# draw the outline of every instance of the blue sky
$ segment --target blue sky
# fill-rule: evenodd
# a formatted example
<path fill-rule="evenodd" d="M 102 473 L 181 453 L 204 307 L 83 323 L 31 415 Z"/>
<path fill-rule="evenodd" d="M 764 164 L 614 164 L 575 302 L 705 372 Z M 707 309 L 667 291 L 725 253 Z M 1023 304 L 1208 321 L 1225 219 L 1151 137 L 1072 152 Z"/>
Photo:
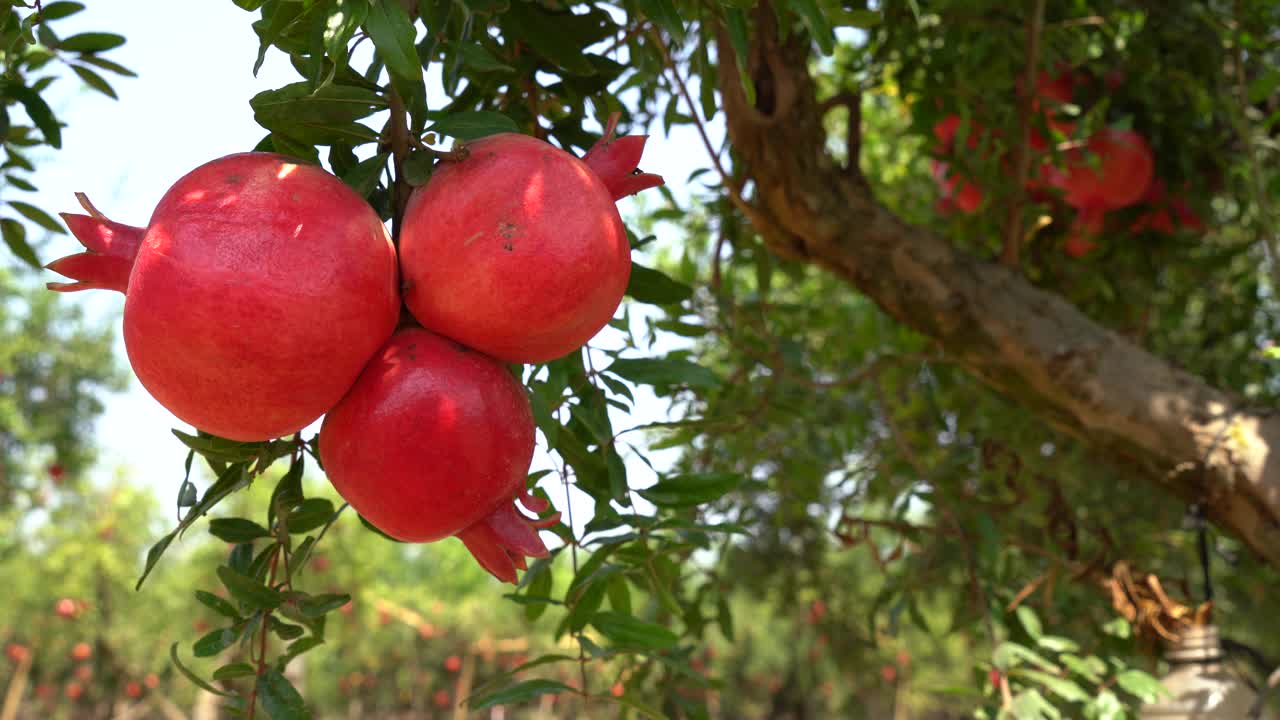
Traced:
<path fill-rule="evenodd" d="M 81 87 L 73 77 L 59 81 L 51 91 L 51 103 L 65 124 L 62 149 L 42 158 L 32 179 L 41 188 L 33 202 L 51 212 L 78 210 L 72 193 L 85 191 L 99 209 L 116 221 L 143 226 L 161 195 L 180 176 L 204 162 L 226 154 L 250 150 L 266 133 L 254 121 L 247 101 L 255 94 L 299 79 L 282 54 L 272 51 L 256 78 L 251 73 L 258 42 L 250 26 L 254 16 L 227 2 L 158 2 L 143 0 L 116 0 L 110 3 L 90 3 L 87 10 L 56 25 L 62 35 L 88 30 L 117 32 L 128 37 L 128 43 L 108 56 L 138 73 L 138 79 L 112 81 L 120 97 L 117 102 Z M 186 427 L 159 405 L 132 378 L 129 391 L 108 398 L 96 438 L 102 450 L 98 479 L 120 472 L 156 488 L 166 504 L 176 495 L 186 451 L 169 430 Z M 643 164 L 646 170 L 661 173 L 679 197 L 685 195 L 684 177 L 706 163 L 706 154 L 691 128 L 676 129 L 669 138 L 654 126 Z M 65 295 L 64 302 L 81 304 L 91 316 L 118 320 L 124 298 L 116 293 L 97 291 Z M 640 391 L 636 410 L 630 415 L 614 414 L 617 429 L 666 418 L 665 404 Z M 44 262 L 75 252 L 79 245 L 67 235 L 51 238 L 39 251 Z M 653 473 L 633 458 L 627 462 L 635 485 L 648 485 Z M 575 525 L 582 525 L 590 516 L 585 507 L 575 502 Z M 117 342 L 116 354 L 122 366 L 128 366 L 122 342 Z M 656 457 L 660 468 L 676 456 L 673 450 Z M 548 486 L 557 505 L 563 509 L 563 494 Z M 712 138 L 722 137 L 723 129 L 713 124 Z M 632 200 L 623 200 L 621 208 L 625 218 Z M 535 467 L 547 465 L 544 457 L 535 460 Z M 604 335 L 598 341 L 614 346 Z"/>

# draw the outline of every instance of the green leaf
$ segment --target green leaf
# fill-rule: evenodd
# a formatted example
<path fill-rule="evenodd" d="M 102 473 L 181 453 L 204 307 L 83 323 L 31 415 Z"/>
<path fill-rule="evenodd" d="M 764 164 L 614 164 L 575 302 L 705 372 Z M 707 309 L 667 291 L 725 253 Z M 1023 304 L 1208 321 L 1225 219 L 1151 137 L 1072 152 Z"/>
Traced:
<path fill-rule="evenodd" d="M 535 562 L 521 580 L 527 584 L 527 589 L 524 594 L 525 599 L 549 599 L 553 585 L 553 579 L 549 563 L 540 560 Z M 537 620 L 547 609 L 550 603 L 536 602 L 527 604 L 524 609 L 526 619 L 530 622 Z"/>
<path fill-rule="evenodd" d="M 489 111 L 475 111 L 450 114 L 434 123 L 429 130 L 442 135 L 465 141 L 472 140 L 499 133 L 512 133 L 520 131 L 516 123 L 507 116 L 500 113 Z"/>
<path fill-rule="evenodd" d="M 734 626 L 732 613 L 728 601 L 727 595 L 721 593 L 717 595 L 717 622 L 725 638 L 731 642 L 734 640 Z"/>
<path fill-rule="evenodd" d="M 51 21 L 61 19 L 73 15 L 85 9 L 85 5 L 79 2 L 64 1 L 45 3 L 40 16 L 41 21 Z"/>
<path fill-rule="evenodd" d="M 385 167 L 389 153 L 383 152 L 358 163 L 342 175 L 342 180 L 363 197 L 368 197 L 377 186 L 380 175 Z"/>
<path fill-rule="evenodd" d="M 95 72 L 86 67 L 79 65 L 72 65 L 72 69 L 81 79 L 87 85 L 101 93 L 113 99 L 118 99 L 117 94 L 108 82 Z"/>
<path fill-rule="evenodd" d="M 329 144 L 341 142 L 353 147 L 377 140 L 377 131 L 354 121 L 371 115 L 385 104 L 381 97 L 368 89 L 329 83 L 313 92 L 305 81 L 258 93 L 250 101 L 256 122 L 275 133 L 281 133 L 293 139 L 309 144 Z"/>
<path fill-rule="evenodd" d="M 684 33 L 684 26 L 677 10 L 672 0 L 637 0 L 637 4 L 646 17 L 677 39 L 683 38 Z"/>
<path fill-rule="evenodd" d="M 404 178 L 410 185 L 415 187 L 423 185 L 430 179 L 434 165 L 434 154 L 428 151 L 414 149 L 403 164 Z"/>
<path fill-rule="evenodd" d="M 47 213 L 41 209 L 35 206 L 24 202 L 14 201 L 9 201 L 9 205 L 24 217 L 45 229 L 56 234 L 65 234 L 66 230 L 60 223 Z"/>
<path fill-rule="evenodd" d="M 626 578 L 621 574 L 617 574 L 608 578 L 607 591 L 610 607 L 615 611 L 627 615 L 632 614 L 632 607 L 630 591 Z"/>
<path fill-rule="evenodd" d="M 656 305 L 671 305 L 678 304 L 690 298 L 693 293 L 692 288 L 673 279 L 661 272 L 633 262 L 626 293 L 638 302 Z"/>
<path fill-rule="evenodd" d="M 346 65 L 348 61 L 348 44 L 368 15 L 370 7 L 368 0 L 335 0 L 332 9 L 326 22 L 323 34 L 323 41 L 326 54 L 333 60 L 335 70 Z"/>
<path fill-rule="evenodd" d="M 560 682 L 543 679 L 537 679 L 519 682 L 488 694 L 472 698 L 468 704 L 470 710 L 479 710 L 499 705 L 507 705 L 526 701 L 547 694 L 559 694 L 567 691 L 572 692 L 572 688 Z"/>
<path fill-rule="evenodd" d="M 1260 103 L 1270 97 L 1277 87 L 1280 87 L 1280 69 L 1273 68 L 1253 80 L 1249 85 L 1247 90 L 1249 101 L 1255 104 Z"/>
<path fill-rule="evenodd" d="M 54 148 L 61 148 L 61 136 L 60 127 L 50 107 L 34 90 L 9 82 L 0 85 L 3 89 L 3 94 L 18 100 L 23 106 L 29 116 L 44 136 L 47 143 Z"/>
<path fill-rule="evenodd" d="M 1084 719 L 1089 720 L 1125 720 L 1129 717 L 1123 705 L 1116 694 L 1109 690 L 1103 690 L 1084 707 Z"/>
<path fill-rule="evenodd" d="M 1032 682 L 1042 685 L 1054 694 L 1069 702 L 1087 702 L 1090 698 L 1090 694 L 1073 681 L 1040 671 L 1027 669 L 1017 669 L 1016 674 L 1023 677 Z"/>
<path fill-rule="evenodd" d="M 422 70 L 414 43 L 416 32 L 412 21 L 398 0 L 375 0 L 370 7 L 364 26 L 378 53 L 392 77 L 392 83 L 406 100 L 424 95 L 425 89 Z"/>
<path fill-rule="evenodd" d="M 242 543 L 269 536 L 269 532 L 260 525 L 250 520 L 242 518 L 219 518 L 209 521 L 209 533 L 229 543 Z"/>
<path fill-rule="evenodd" d="M 239 622 L 244 619 L 232 604 L 227 601 L 211 593 L 201 590 L 195 590 L 195 598 L 202 604 L 220 614 L 234 621 Z"/>
<path fill-rule="evenodd" d="M 251 607 L 261 610 L 270 610 L 279 606 L 283 600 L 282 593 L 267 587 L 254 578 L 239 572 L 229 566 L 220 566 L 217 570 L 218 577 L 227 588 L 231 594 Z"/>
<path fill-rule="evenodd" d="M 100 68 L 125 77 L 137 77 L 137 74 L 122 65 L 107 59 L 96 56 L 81 56 L 80 61 L 84 63 L 93 65 Z"/>
<path fill-rule="evenodd" d="M 823 55 L 831 55 L 834 49 L 835 36 L 830 24 L 816 0 L 790 0 L 790 7 L 801 16 L 817 43 Z"/>
<path fill-rule="evenodd" d="M 89 32 L 71 36 L 61 41 L 58 49 L 69 52 L 82 52 L 89 53 L 106 51 L 123 45 L 126 41 L 123 36 L 111 33 L 95 32 Z"/>
<path fill-rule="evenodd" d="M 212 676 L 214 680 L 223 681 L 243 677 L 247 677 L 256 674 L 255 668 L 247 663 L 232 663 L 219 668 L 214 671 Z"/>
<path fill-rule="evenodd" d="M 178 649 L 179 643 L 175 642 L 171 645 L 170 654 L 171 660 L 180 673 L 197 686 L 205 691 L 221 697 L 232 698 L 236 697 L 233 693 L 227 692 L 219 689 L 206 682 L 185 666 L 181 661 L 178 655 Z"/>
<path fill-rule="evenodd" d="M 1108 667 L 1101 659 L 1095 656 L 1089 656 L 1084 659 L 1070 653 L 1065 653 L 1059 656 L 1059 661 L 1072 672 L 1083 677 L 1093 683 L 1100 683 Z"/>
<path fill-rule="evenodd" d="M 1003 642 L 993 651 L 992 662 L 997 668 L 1006 672 L 1014 667 L 1027 663 L 1032 664 L 1048 672 L 1057 672 L 1058 668 L 1038 654 L 1026 647 L 1010 642 Z"/>
<path fill-rule="evenodd" d="M 1146 672 L 1135 669 L 1130 669 L 1118 673 L 1115 678 L 1117 685 L 1128 693 L 1137 697 L 1147 703 L 1153 702 L 1161 697 L 1168 696 L 1169 692 L 1160 684 L 1158 680 Z"/>
<path fill-rule="evenodd" d="M 265 450 L 267 444 L 263 442 L 241 442 L 210 435 L 193 436 L 173 428 L 172 433 L 189 448 L 207 458 L 228 462 L 238 462 L 252 460 Z"/>
<path fill-rule="evenodd" d="M 330 500 L 322 498 L 309 498 L 301 503 L 298 507 L 289 514 L 286 523 L 288 529 L 291 534 L 300 534 L 308 532 L 324 525 L 334 514 L 334 506 Z"/>
<path fill-rule="evenodd" d="M 1025 605 L 1019 605 L 1015 611 L 1016 616 L 1024 629 L 1032 640 L 1038 640 L 1043 636 L 1043 631 L 1041 623 L 1034 611 L 1029 607 Z"/>
<path fill-rule="evenodd" d="M 135 586 L 135 591 L 140 590 L 144 582 L 163 554 L 168 547 L 177 536 L 176 530 L 165 536 L 151 547 L 148 552 L 145 560 L 144 571 L 138 580 Z"/>
<path fill-rule="evenodd" d="M 596 74 L 596 68 L 587 58 L 582 50 L 609 35 L 612 28 L 606 13 L 594 11 L 580 15 L 568 12 L 558 13 L 547 12 L 539 3 L 516 2 L 500 17 L 508 38 L 517 39 L 527 44 L 539 56 L 572 75 L 587 76 Z"/>
<path fill-rule="evenodd" d="M 873 10 L 839 8 L 832 13 L 839 25 L 864 29 L 871 29 L 881 24 L 881 17 L 879 13 Z"/>
<path fill-rule="evenodd" d="M 1048 651 L 1056 653 L 1062 653 L 1073 652 L 1079 649 L 1079 644 L 1068 638 L 1047 635 L 1041 637 L 1036 640 L 1038 646 Z"/>
<path fill-rule="evenodd" d="M 387 540 L 397 543 L 404 543 L 405 541 L 400 540 L 389 535 L 374 525 L 361 515 L 357 514 L 365 528 Z"/>
<path fill-rule="evenodd" d="M 329 593 L 308 597 L 298 602 L 299 608 L 303 615 L 309 617 L 318 617 L 337 609 L 351 601 L 351 596 L 347 594 L 335 594 Z"/>
<path fill-rule="evenodd" d="M 221 473 L 216 481 L 205 492 L 198 503 L 192 507 L 184 517 L 179 529 L 184 530 L 214 507 L 228 495 L 246 485 L 248 481 L 246 473 L 248 467 L 242 463 L 237 463 L 229 466 Z"/>
<path fill-rule="evenodd" d="M 278 513 L 292 510 L 304 501 L 301 479 L 305 470 L 305 456 L 300 454 L 295 461 L 291 463 L 289 470 L 282 476 L 273 490 L 268 509 L 268 524 L 274 526 Z"/>
<path fill-rule="evenodd" d="M 5 178 L 8 183 L 14 187 L 22 191 L 33 192 L 37 191 L 37 187 L 32 184 L 28 181 L 16 175 L 6 175 Z"/>
<path fill-rule="evenodd" d="M 658 386 L 687 386 L 693 388 L 708 389 L 718 387 L 720 380 L 713 371 L 684 359 L 671 357 L 664 358 L 621 358 L 614 361 L 606 370 L 634 383 Z"/>
<path fill-rule="evenodd" d="M 664 478 L 654 485 L 638 491 L 641 496 L 658 506 L 671 507 L 689 507 L 719 499 L 742 483 L 745 478 L 739 473 L 709 473 L 707 474 L 685 474 Z"/>
<path fill-rule="evenodd" d="M 457 48 L 465 67 L 477 72 L 515 72 L 515 68 L 500 61 L 481 45 L 474 43 L 463 43 Z"/>
<path fill-rule="evenodd" d="M 607 582 L 593 582 L 576 593 L 576 597 L 572 601 L 572 607 L 565 619 L 566 625 L 570 632 L 577 633 L 593 620 L 599 611 L 607 590 Z"/>
<path fill-rule="evenodd" d="M 194 643 L 192 650 L 195 657 L 213 657 L 236 642 L 241 633 L 233 628 L 223 628 L 209 632 Z"/>
<path fill-rule="evenodd" d="M 665 649 L 675 646 L 678 640 L 676 634 L 664 626 L 658 624 L 640 620 L 634 617 L 615 612 L 601 612 L 594 617 L 591 624 L 614 644 L 620 646 L 647 649 Z"/>
<path fill-rule="evenodd" d="M 312 716 L 300 695 L 287 678 L 277 670 L 272 668 L 262 675 L 258 681 L 259 699 L 268 716 L 273 720 L 309 720 Z"/>
<path fill-rule="evenodd" d="M 33 268 L 39 270 L 42 266 L 34 251 L 26 240 L 26 230 L 22 224 L 13 219 L 5 218 L 0 221 L 0 232 L 6 245 L 14 255 Z"/>

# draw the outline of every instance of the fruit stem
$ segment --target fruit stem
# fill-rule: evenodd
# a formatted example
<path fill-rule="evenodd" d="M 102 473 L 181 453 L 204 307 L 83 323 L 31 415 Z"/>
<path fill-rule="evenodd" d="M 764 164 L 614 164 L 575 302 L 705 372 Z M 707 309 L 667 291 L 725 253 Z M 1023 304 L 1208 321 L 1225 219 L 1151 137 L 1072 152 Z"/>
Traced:
<path fill-rule="evenodd" d="M 88 197 L 86 193 L 82 192 L 75 192 L 74 194 L 82 208 L 92 217 L 98 221 L 109 222 L 109 219 L 99 210 L 95 207 Z"/>
<path fill-rule="evenodd" d="M 413 189 L 405 177 L 403 165 L 410 151 L 410 136 L 407 120 L 407 111 L 402 99 L 393 86 L 388 93 L 388 103 L 390 114 L 390 134 L 389 143 L 392 151 L 394 175 L 391 191 L 392 201 L 392 234 L 393 244 L 398 248 L 402 223 L 406 206 Z"/>

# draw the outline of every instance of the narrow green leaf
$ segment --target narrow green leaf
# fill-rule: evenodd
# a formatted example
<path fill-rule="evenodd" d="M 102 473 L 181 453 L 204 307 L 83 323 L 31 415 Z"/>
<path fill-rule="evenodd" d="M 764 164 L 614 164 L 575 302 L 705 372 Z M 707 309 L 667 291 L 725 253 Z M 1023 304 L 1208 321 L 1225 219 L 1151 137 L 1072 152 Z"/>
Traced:
<path fill-rule="evenodd" d="M 1015 612 L 1020 623 L 1030 638 L 1034 641 L 1038 641 L 1043 634 L 1042 624 L 1034 611 L 1029 607 L 1025 605 L 1019 605 Z"/>
<path fill-rule="evenodd" d="M 475 111 L 450 114 L 435 123 L 428 129 L 438 134 L 466 141 L 500 133 L 517 132 L 519 129 L 515 122 L 505 115 L 490 111 Z"/>
<path fill-rule="evenodd" d="M 709 473 L 707 474 L 686 474 L 664 478 L 653 486 L 638 491 L 640 495 L 656 505 L 668 507 L 688 507 L 719 499 L 742 483 L 746 479 L 739 473 Z"/>
<path fill-rule="evenodd" d="M 684 25 L 672 0 L 637 0 L 637 4 L 646 17 L 665 30 L 674 38 L 681 39 L 684 34 Z"/>
<path fill-rule="evenodd" d="M 6 175 L 5 178 L 8 183 L 14 187 L 22 191 L 33 192 L 37 191 L 37 187 L 32 184 L 28 181 L 16 175 Z"/>
<path fill-rule="evenodd" d="M 428 151 L 414 149 L 403 164 L 403 168 L 405 180 L 412 186 L 417 187 L 425 184 L 430 178 L 434 165 L 434 154 Z"/>
<path fill-rule="evenodd" d="M 383 152 L 358 163 L 342 175 L 342 180 L 355 190 L 360 195 L 367 198 L 377 186 L 380 175 L 384 169 L 390 153 Z"/>
<path fill-rule="evenodd" d="M 647 649 L 665 649 L 675 646 L 678 640 L 677 635 L 665 626 L 641 620 L 632 616 L 607 611 L 598 613 L 590 623 L 614 644 L 620 646 Z"/>
<path fill-rule="evenodd" d="M 247 677 L 256 674 L 255 668 L 247 663 L 232 663 L 219 668 L 214 671 L 212 676 L 214 680 L 221 681 L 229 680 L 242 677 Z"/>
<path fill-rule="evenodd" d="M 6 245 L 14 255 L 33 268 L 39 270 L 42 266 L 34 251 L 26 240 L 26 230 L 22 224 L 13 219 L 5 218 L 0 221 L 0 232 Z"/>
<path fill-rule="evenodd" d="M 1148 673 L 1135 669 L 1130 669 L 1118 673 L 1115 679 L 1117 684 L 1128 693 L 1137 697 L 1144 702 L 1149 703 L 1170 694 L 1159 681 Z"/>
<path fill-rule="evenodd" d="M 89 53 L 106 51 L 123 45 L 126 41 L 123 36 L 111 33 L 95 32 L 89 32 L 71 36 L 61 41 L 59 49 L 69 52 L 84 52 Z"/>
<path fill-rule="evenodd" d="M 122 65 L 107 59 L 91 55 L 81 56 L 80 61 L 100 68 L 125 77 L 137 77 L 137 74 Z"/>
<path fill-rule="evenodd" d="M 309 720 L 312 716 L 301 696 L 286 677 L 273 667 L 262 675 L 258 680 L 259 699 L 271 720 Z"/>
<path fill-rule="evenodd" d="M 101 93 L 113 99 L 118 99 L 116 92 L 106 80 L 95 72 L 81 65 L 72 65 L 72 70 L 87 85 Z"/>
<path fill-rule="evenodd" d="M 65 1 L 44 3 L 40 18 L 41 21 L 51 21 L 61 19 L 77 13 L 85 9 L 85 5 L 79 2 Z"/>
<path fill-rule="evenodd" d="M 507 705 L 526 701 L 547 694 L 557 694 L 574 690 L 561 682 L 543 679 L 535 679 L 516 683 L 491 693 L 477 697 L 473 697 L 469 703 L 469 710 L 480 710 L 499 705 Z"/>
<path fill-rule="evenodd" d="M 694 388 L 710 389 L 719 385 L 719 379 L 713 371 L 685 359 L 668 357 L 664 358 L 622 358 L 614 361 L 606 370 L 638 384 L 660 386 L 688 386 Z"/>
<path fill-rule="evenodd" d="M 458 49 L 464 66 L 476 72 L 515 72 L 514 68 L 500 61 L 481 45 L 468 42 L 460 45 Z"/>
<path fill-rule="evenodd" d="M 195 642 L 192 649 L 195 657 L 213 657 L 234 644 L 241 634 L 233 628 L 221 628 L 208 633 Z"/>
<path fill-rule="evenodd" d="M 370 7 L 368 0 L 335 0 L 324 29 L 323 41 L 326 54 L 333 60 L 335 69 L 346 65 L 348 61 L 348 44 L 368 15 Z"/>
<path fill-rule="evenodd" d="M 230 543 L 242 543 L 269 536 L 268 530 L 255 522 L 244 518 L 219 518 L 209 521 L 209 532 L 216 537 Z"/>
<path fill-rule="evenodd" d="M 577 633 L 590 624 L 597 614 L 607 591 L 607 582 L 595 582 L 586 586 L 577 596 L 570 611 L 566 617 L 566 623 L 570 632 Z"/>
<path fill-rule="evenodd" d="M 370 7 L 364 26 L 378 53 L 392 77 L 393 84 L 407 101 L 425 94 L 422 68 L 414 44 L 416 33 L 413 23 L 400 3 L 395 0 L 376 0 Z"/>
<path fill-rule="evenodd" d="M 579 15 L 570 12 L 556 13 L 549 12 L 538 3 L 516 2 L 501 17 L 506 36 L 524 42 L 539 56 L 572 75 L 587 76 L 596 74 L 595 67 L 587 58 L 582 49 L 612 33 L 613 26 L 605 13 L 592 12 Z"/>
<path fill-rule="evenodd" d="M 137 582 L 135 586 L 135 591 L 140 590 L 144 582 L 165 551 L 178 534 L 174 531 L 165 536 L 151 547 L 148 552 L 145 561 L 144 570 Z"/>
<path fill-rule="evenodd" d="M 291 464 L 289 469 L 281 478 L 273 490 L 268 509 L 268 524 L 274 526 L 276 517 L 278 513 L 292 510 L 303 502 L 304 498 L 301 481 L 305 468 L 305 456 L 301 454 Z"/>
<path fill-rule="evenodd" d="M 278 607 L 283 600 L 283 596 L 277 591 L 267 587 L 251 576 L 243 574 L 228 566 L 220 566 L 217 570 L 217 575 L 232 595 L 254 608 L 262 610 L 270 610 Z"/>
<path fill-rule="evenodd" d="M 178 649 L 179 643 L 175 642 L 171 645 L 170 654 L 170 658 L 174 665 L 179 671 L 183 675 L 194 684 L 205 691 L 221 697 L 230 698 L 236 697 L 233 693 L 227 692 L 219 689 L 205 681 L 184 665 L 181 661 L 178 654 Z"/>
<path fill-rule="evenodd" d="M 202 604 L 220 614 L 234 621 L 239 622 L 243 620 L 243 618 L 233 605 L 224 599 L 206 591 L 196 589 L 195 594 L 196 599 Z"/>
<path fill-rule="evenodd" d="M 171 429 L 172 433 L 189 448 L 205 457 L 228 462 L 237 462 L 250 460 L 255 458 L 266 449 L 267 444 L 263 442 L 241 442 L 204 434 L 198 435 L 190 435 L 176 429 Z"/>
<path fill-rule="evenodd" d="M 334 515 L 334 506 L 330 500 L 323 498 L 308 498 L 289 514 L 286 524 L 291 534 L 300 534 L 308 532 L 324 525 Z"/>
<path fill-rule="evenodd" d="M 351 596 L 347 594 L 322 594 L 303 599 L 298 604 L 300 610 L 304 616 L 317 617 L 337 609 L 351 601 Z"/>
<path fill-rule="evenodd" d="M 365 528 L 387 540 L 398 543 L 403 543 L 405 542 L 389 535 L 374 525 L 361 515 L 358 515 L 362 524 Z"/>
<path fill-rule="evenodd" d="M 1017 669 L 1015 673 L 1033 683 L 1041 685 L 1054 694 L 1069 702 L 1087 702 L 1091 696 L 1075 682 L 1045 672 L 1028 669 Z"/>
<path fill-rule="evenodd" d="M 48 144 L 55 148 L 61 148 L 61 135 L 60 126 L 53 114 L 52 110 L 36 91 L 22 86 L 9 82 L 0 84 L 4 95 L 17 99 L 22 105 L 34 123 L 40 130 Z"/>
<path fill-rule="evenodd" d="M 688 299 L 694 294 L 692 288 L 673 279 L 661 272 L 633 262 L 626 294 L 639 302 L 656 305 L 676 305 Z"/>
<path fill-rule="evenodd" d="M 21 215 L 41 227 L 56 234 L 66 234 L 66 229 L 57 220 L 41 209 L 28 203 L 11 200 L 8 204 Z"/>

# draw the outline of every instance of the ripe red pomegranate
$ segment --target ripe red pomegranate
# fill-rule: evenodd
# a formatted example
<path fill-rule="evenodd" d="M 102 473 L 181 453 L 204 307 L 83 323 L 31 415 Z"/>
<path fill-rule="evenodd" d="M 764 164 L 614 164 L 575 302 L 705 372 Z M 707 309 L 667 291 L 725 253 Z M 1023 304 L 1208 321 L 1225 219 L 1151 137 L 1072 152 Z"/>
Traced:
<path fill-rule="evenodd" d="M 394 538 L 414 542 L 430 542 L 456 534 L 484 568 L 503 581 L 516 582 L 516 568 L 525 569 L 524 556 L 544 557 L 548 553 L 536 530 L 556 523 L 559 514 L 535 522 L 520 514 L 512 500 L 518 497 L 525 508 L 540 514 L 548 505 L 525 491 L 525 482 L 534 447 L 534 424 L 528 398 L 520 382 L 500 362 L 419 327 L 398 331 L 369 364 L 349 392 L 327 415 L 320 434 L 320 454 L 329 479 L 340 494 L 367 520 Z"/>
<path fill-rule="evenodd" d="M 75 601 L 69 598 L 63 598 L 58 600 L 55 606 L 55 611 L 58 616 L 69 619 L 73 618 L 77 615 L 78 609 Z"/>
<path fill-rule="evenodd" d="M 1080 209 L 1095 209 L 1112 210 L 1135 204 L 1144 196 L 1153 178 L 1154 160 L 1152 153 L 1144 138 L 1136 132 L 1104 129 L 1092 135 L 1086 142 L 1087 155 L 1078 150 L 1068 153 L 1066 167 L 1049 171 L 1050 184 L 1063 190 L 1067 204 Z"/>
<path fill-rule="evenodd" d="M 610 321 L 622 298 L 630 275 L 630 246 L 614 201 L 664 182 L 658 175 L 635 173 L 647 137 L 611 138 L 616 118 L 612 118 L 605 135 L 581 160 L 539 139 L 519 134 L 495 134 L 464 146 L 465 159 L 441 164 L 427 184 L 414 192 L 407 206 L 399 244 L 406 306 L 423 326 L 497 358 L 512 362 L 547 362 L 580 348 Z"/>
<path fill-rule="evenodd" d="M 62 481 L 65 475 L 65 468 L 59 463 L 54 462 L 47 469 L 48 475 L 55 484 L 61 484 Z"/>
<path fill-rule="evenodd" d="M 78 700 L 83 694 L 84 690 L 82 685 L 77 682 L 71 682 L 65 685 L 64 693 L 67 698 L 71 700 Z"/>
<path fill-rule="evenodd" d="M 157 688 L 159 686 L 160 680 L 156 674 L 152 673 L 148 673 L 144 678 L 143 682 L 146 688 L 153 689 Z"/>
<path fill-rule="evenodd" d="M 89 659 L 92 654 L 92 648 L 87 642 L 79 642 L 74 645 L 70 654 L 71 658 L 76 661 L 84 661 Z"/>
<path fill-rule="evenodd" d="M 15 643 L 11 643 L 6 646 L 6 655 L 13 663 L 21 663 L 29 657 L 30 651 L 26 646 Z"/>
<path fill-rule="evenodd" d="M 47 284 L 54 291 L 109 289 L 125 293 L 124 338 L 131 365 L 144 387 L 176 416 L 202 430 L 234 440 L 257 441 L 286 435 L 309 425 L 343 396 L 366 362 L 394 330 L 399 314 L 395 253 L 383 223 L 359 195 L 324 170 L 269 153 L 244 153 L 213 160 L 183 176 L 164 194 L 145 229 L 109 221 L 81 196 L 88 215 L 63 214 L 64 221 L 88 251 L 57 260 L 47 267 L 79 282 Z"/>
<path fill-rule="evenodd" d="M 451 694 L 446 690 L 438 690 L 433 693 L 433 703 L 439 708 L 447 708 L 451 703 Z"/>
<path fill-rule="evenodd" d="M 135 681 L 131 681 L 126 684 L 125 691 L 126 695 L 131 698 L 136 699 L 142 696 L 143 692 L 141 684 Z"/>
<path fill-rule="evenodd" d="M 445 668 L 447 672 L 454 673 L 458 672 L 461 668 L 462 663 L 461 658 L 455 655 L 450 655 L 445 662 Z"/>
<path fill-rule="evenodd" d="M 610 689 L 610 693 L 613 697 L 617 698 L 621 698 L 625 693 L 625 685 L 621 682 L 616 682 Z"/>

